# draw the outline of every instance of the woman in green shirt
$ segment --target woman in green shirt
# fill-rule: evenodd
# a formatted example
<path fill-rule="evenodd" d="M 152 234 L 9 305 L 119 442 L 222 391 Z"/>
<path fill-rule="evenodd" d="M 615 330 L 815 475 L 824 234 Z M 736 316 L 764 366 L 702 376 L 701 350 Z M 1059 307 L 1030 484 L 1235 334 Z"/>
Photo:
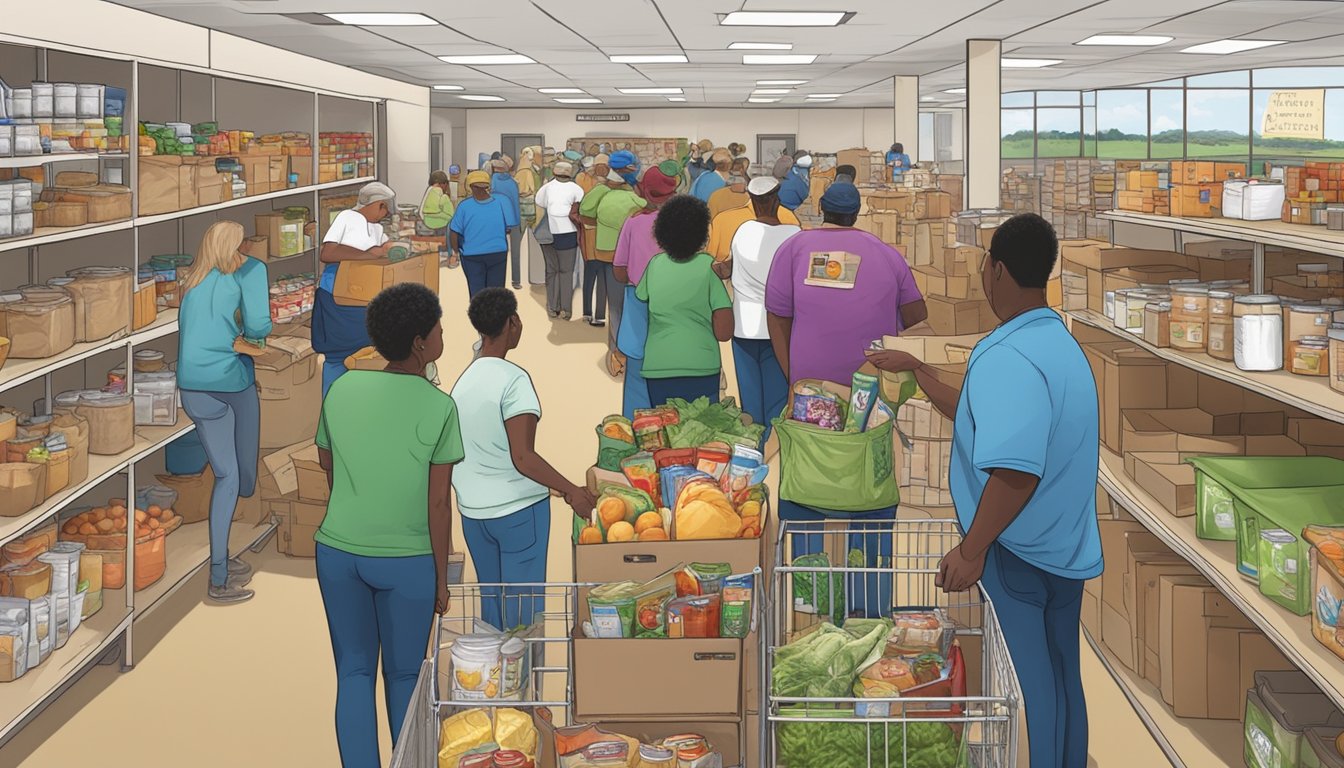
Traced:
<path fill-rule="evenodd" d="M 645 271 L 635 295 L 648 304 L 648 329 L 642 372 L 647 381 L 651 403 L 657 407 L 673 397 L 693 401 L 702 396 L 718 402 L 721 365 L 719 344 L 731 340 L 734 327 L 731 301 L 723 282 L 713 270 L 714 259 L 702 250 L 708 238 L 711 220 L 706 203 L 690 195 L 678 195 L 663 205 L 654 226 L 654 236 L 663 252 L 655 256 Z"/>
<path fill-rule="evenodd" d="M 449 176 L 443 170 L 436 170 L 430 175 L 429 184 L 421 203 L 421 220 L 418 234 L 446 236 L 447 228 L 453 217 L 455 210 L 451 197 Z M 440 249 L 441 256 L 446 255 L 449 250 L 446 241 Z"/>
<path fill-rule="evenodd" d="M 434 614 L 447 611 L 447 562 L 451 544 L 451 490 L 453 466 L 464 459 L 457 409 L 452 398 L 426 379 L 426 368 L 444 353 L 439 297 L 422 285 L 405 283 L 383 290 L 367 307 L 367 329 L 377 352 L 389 362 L 384 371 L 350 371 L 336 381 L 323 402 L 316 440 L 331 491 L 326 516 L 315 537 L 317 577 L 327 616 L 337 671 L 336 726 L 342 763 L 345 768 L 380 767 L 375 702 L 375 677 L 381 656 L 388 718 L 394 743 L 398 737 L 430 636 Z"/>

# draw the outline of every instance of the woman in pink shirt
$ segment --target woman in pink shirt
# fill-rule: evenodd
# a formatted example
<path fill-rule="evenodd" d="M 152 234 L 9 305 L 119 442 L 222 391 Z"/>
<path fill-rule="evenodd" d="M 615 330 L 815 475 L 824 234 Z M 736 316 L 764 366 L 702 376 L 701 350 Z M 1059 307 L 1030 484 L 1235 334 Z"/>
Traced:
<path fill-rule="evenodd" d="M 617 348 L 626 358 L 623 392 L 623 416 L 633 419 L 635 409 L 652 408 L 646 382 L 642 375 L 642 365 L 648 328 L 648 306 L 636 297 L 635 292 L 647 266 L 661 250 L 654 237 L 654 226 L 658 208 L 675 195 L 681 167 L 676 161 L 664 161 L 646 172 L 640 184 L 641 196 L 650 203 L 651 208 L 632 215 L 622 227 L 613 263 L 615 280 L 625 286 L 625 303 L 617 338 Z"/>

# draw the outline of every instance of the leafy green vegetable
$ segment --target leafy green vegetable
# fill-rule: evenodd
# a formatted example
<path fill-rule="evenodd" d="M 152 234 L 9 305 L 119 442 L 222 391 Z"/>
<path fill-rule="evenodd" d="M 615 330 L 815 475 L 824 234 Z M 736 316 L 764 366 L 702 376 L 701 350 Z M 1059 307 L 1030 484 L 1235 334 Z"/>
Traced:
<path fill-rule="evenodd" d="M 741 420 L 742 412 L 731 397 L 716 404 L 711 404 L 706 396 L 693 401 L 676 398 L 667 401 L 678 413 L 680 423 L 666 428 L 672 448 L 692 448 L 716 441 L 758 448 L 766 426 L 760 424 L 744 425 Z"/>
<path fill-rule="evenodd" d="M 814 612 L 820 616 L 829 618 L 837 625 L 843 623 L 846 612 L 845 599 L 844 576 L 838 573 L 829 573 L 821 570 L 793 574 L 793 592 L 795 609 L 804 612 Z M 793 561 L 793 567 L 807 569 L 828 569 L 832 566 L 826 553 L 813 553 L 800 556 Z"/>
<path fill-rule="evenodd" d="M 949 724 L 938 722 L 875 722 L 870 724 L 850 723 L 808 722 L 809 718 L 853 718 L 853 709 L 835 709 L 818 706 L 795 705 L 782 708 L 779 714 L 788 718 L 797 718 L 797 722 L 780 722 L 777 728 L 777 765 L 781 768 L 868 768 L 956 768 L 966 764 L 964 744 Z"/>
<path fill-rule="evenodd" d="M 892 627 L 889 621 L 878 620 L 861 633 L 838 629 L 833 624 L 825 624 L 806 638 L 776 651 L 772 677 L 772 689 L 776 696 L 788 698 L 838 698 L 847 696 L 859 672 L 876 654 L 880 654 L 886 637 Z"/>

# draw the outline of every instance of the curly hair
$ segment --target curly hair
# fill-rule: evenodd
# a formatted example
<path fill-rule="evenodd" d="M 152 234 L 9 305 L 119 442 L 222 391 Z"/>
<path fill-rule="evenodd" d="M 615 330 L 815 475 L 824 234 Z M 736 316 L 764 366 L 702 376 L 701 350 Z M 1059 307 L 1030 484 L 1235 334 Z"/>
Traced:
<path fill-rule="evenodd" d="M 482 290 L 471 299 L 468 311 L 469 320 L 474 328 L 486 338 L 495 338 L 502 333 L 510 317 L 516 314 L 518 309 L 517 300 L 513 292 L 504 288 L 493 287 Z"/>
<path fill-rule="evenodd" d="M 401 283 L 382 290 L 368 305 L 366 317 L 366 328 L 373 344 L 379 355 L 390 362 L 398 362 L 410 358 L 415 337 L 425 338 L 442 318 L 442 310 L 438 296 L 427 287 L 414 283 Z"/>
<path fill-rule="evenodd" d="M 663 205 L 654 224 L 654 235 L 658 244 L 671 259 L 678 262 L 688 261 L 701 251 L 708 239 L 711 219 L 708 207 L 703 201 L 689 195 L 681 194 L 675 196 Z"/>

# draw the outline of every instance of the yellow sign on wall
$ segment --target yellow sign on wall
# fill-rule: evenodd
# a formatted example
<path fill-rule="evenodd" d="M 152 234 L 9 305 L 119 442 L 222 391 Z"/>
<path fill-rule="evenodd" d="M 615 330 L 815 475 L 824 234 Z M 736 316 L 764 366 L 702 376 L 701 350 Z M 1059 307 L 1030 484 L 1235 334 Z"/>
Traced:
<path fill-rule="evenodd" d="M 1289 138 L 1324 139 L 1324 113 L 1325 89 L 1304 89 L 1300 90 L 1277 90 L 1270 93 L 1261 128 L 1261 135 L 1266 138 Z"/>

